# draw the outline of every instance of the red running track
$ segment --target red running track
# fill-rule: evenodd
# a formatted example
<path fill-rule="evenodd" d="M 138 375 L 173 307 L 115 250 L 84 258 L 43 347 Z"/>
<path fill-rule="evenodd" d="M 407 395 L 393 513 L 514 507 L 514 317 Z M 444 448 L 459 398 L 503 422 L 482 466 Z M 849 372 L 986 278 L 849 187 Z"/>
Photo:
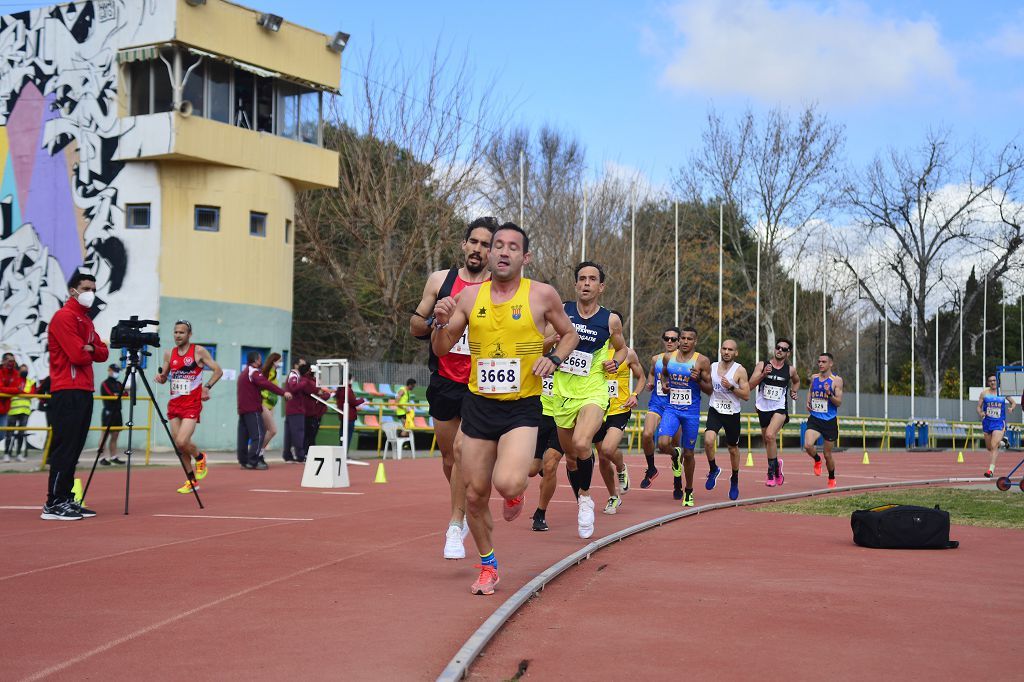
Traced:
<path fill-rule="evenodd" d="M 73 523 L 43 522 L 38 517 L 44 474 L 0 476 L 0 604 L 6 653 L 0 660 L 0 679 L 40 679 L 59 676 L 171 679 L 185 678 L 433 679 L 468 637 L 504 599 L 539 572 L 586 544 L 575 535 L 575 508 L 569 490 L 561 486 L 548 515 L 551 532 L 532 533 L 529 516 L 536 501 L 536 484 L 531 484 L 525 515 L 511 525 L 497 520 L 496 540 L 502 583 L 494 597 L 472 597 L 467 590 L 475 575 L 471 560 L 448 562 L 441 559 L 448 498 L 438 459 L 387 462 L 389 484 L 373 485 L 374 467 L 351 467 L 352 488 L 324 492 L 299 488 L 300 467 L 279 465 L 266 472 L 244 471 L 229 465 L 213 466 L 201 489 L 206 509 L 198 510 L 192 497 L 176 494 L 181 472 L 169 467 L 135 471 L 130 516 L 123 516 L 123 472 L 99 471 L 87 501 L 101 516 Z M 821 573 L 833 567 L 814 563 L 851 552 L 848 527 L 842 519 L 803 519 L 725 509 L 703 518 L 685 519 L 602 552 L 556 581 L 548 590 L 568 588 L 566 604 L 583 606 L 591 600 L 573 598 L 600 563 L 616 562 L 648 598 L 599 592 L 602 618 L 580 612 L 574 625 L 590 619 L 602 624 L 593 641 L 597 644 L 640 620 L 670 623 L 681 610 L 665 594 L 694 593 L 686 572 L 677 569 L 688 553 L 687 533 L 711 524 L 730 523 L 740 529 L 805 523 L 812 531 L 786 532 L 785 539 L 732 558 L 713 530 L 701 545 L 721 578 L 761 593 L 779 586 L 772 572 L 757 566 L 814 566 L 801 577 L 824 590 Z M 974 475 L 984 467 L 984 455 L 968 454 L 968 465 L 955 465 L 951 453 L 875 455 L 867 466 L 853 453 L 839 456 L 840 483 Z M 653 490 L 631 492 L 616 516 L 598 514 L 596 537 L 675 510 L 667 467 Z M 826 666 L 858 621 L 835 609 L 826 625 L 812 619 L 807 627 L 818 632 L 812 646 Z M 1010 539 L 1000 578 L 984 583 L 993 608 L 1019 615 L 1019 602 L 996 601 L 999 590 L 1011 591 L 1010 570 L 1023 555 L 1016 531 L 990 531 L 994 542 Z M 677 624 L 688 642 L 709 652 L 721 644 L 736 651 L 743 634 L 714 632 L 695 613 Z M 667 659 L 679 661 L 678 650 L 651 642 L 647 657 L 613 645 L 637 673 L 656 677 Z M 785 492 L 820 487 L 803 455 L 789 455 Z M 779 629 L 777 613 L 767 619 L 742 605 L 751 639 Z M 764 495 L 760 467 L 743 469 L 743 496 Z M 698 488 L 697 504 L 725 500 L 724 477 L 715 492 Z M 686 589 L 649 590 L 674 575 L 687 581 Z M 883 601 L 892 597 L 880 563 L 875 588 Z M 946 619 L 984 638 L 971 620 L 950 612 Z M 543 639 L 553 636 L 544 625 L 529 625 L 519 633 Z M 635 487 L 643 470 L 642 457 L 629 457 Z M 919 646 L 919 632 L 907 630 L 902 646 Z M 955 587 L 968 581 L 964 570 L 946 582 Z M 952 553 L 969 558 L 978 541 Z M 680 534 L 680 542 L 657 541 L 667 533 Z M 873 552 L 861 562 L 881 562 L 884 556 Z M 516 668 L 503 665 L 499 676 L 510 676 Z M 742 580 L 728 580 L 730 571 L 742 571 Z"/>

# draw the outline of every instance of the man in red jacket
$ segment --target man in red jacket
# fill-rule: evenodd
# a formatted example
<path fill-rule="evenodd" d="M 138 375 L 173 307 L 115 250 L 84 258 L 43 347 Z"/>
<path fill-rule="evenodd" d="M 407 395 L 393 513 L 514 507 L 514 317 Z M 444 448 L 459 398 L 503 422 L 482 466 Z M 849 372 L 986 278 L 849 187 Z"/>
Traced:
<path fill-rule="evenodd" d="M 11 405 L 11 396 L 20 394 L 24 391 L 25 380 L 21 377 L 14 354 L 7 352 L 0 359 L 0 427 L 7 426 L 9 413 Z"/>
<path fill-rule="evenodd" d="M 69 280 L 69 299 L 50 321 L 48 328 L 48 348 L 50 355 L 51 398 L 48 403 L 52 435 L 47 499 L 40 517 L 45 520 L 80 520 L 84 517 L 95 516 L 95 512 L 76 503 L 72 491 L 76 467 L 87 437 L 92 415 L 94 383 L 92 364 L 107 361 L 109 349 L 98 336 L 88 314 L 95 301 L 96 284 L 93 275 L 77 272 Z"/>
<path fill-rule="evenodd" d="M 309 365 L 304 363 L 298 365 L 297 372 L 290 373 L 286 382 L 286 388 L 295 398 L 286 405 L 285 431 L 283 457 L 284 461 L 301 463 L 305 461 L 305 431 L 307 414 L 312 414 L 311 407 L 316 402 L 309 396 L 318 390 Z"/>
<path fill-rule="evenodd" d="M 237 389 L 237 407 L 239 415 L 237 441 L 237 457 L 242 469 L 254 469 L 265 470 L 269 467 L 259 455 L 264 435 L 262 417 L 262 390 L 268 390 L 282 396 L 287 400 L 292 400 L 292 394 L 266 379 L 261 372 L 262 359 L 259 352 L 251 351 L 247 356 L 247 364 L 238 376 Z"/>

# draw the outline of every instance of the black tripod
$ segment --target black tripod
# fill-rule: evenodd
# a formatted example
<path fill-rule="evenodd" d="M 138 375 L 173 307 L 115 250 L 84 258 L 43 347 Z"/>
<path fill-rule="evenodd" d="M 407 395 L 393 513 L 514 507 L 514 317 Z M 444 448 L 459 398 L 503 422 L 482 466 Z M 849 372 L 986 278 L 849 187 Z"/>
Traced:
<path fill-rule="evenodd" d="M 133 418 L 137 397 L 135 376 L 141 378 L 142 382 L 183 469 L 192 485 L 192 491 L 200 508 L 205 508 L 195 487 L 197 483 L 194 474 L 186 469 L 182 454 L 179 450 L 170 431 L 168 422 L 159 408 L 152 389 L 144 373 L 140 371 L 141 355 L 150 356 L 151 354 L 138 348 L 127 348 L 126 378 L 117 400 L 121 402 L 127 390 L 129 394 L 129 409 L 127 425 L 128 434 L 126 454 L 127 458 L 126 473 L 125 506 L 124 514 L 128 516 L 129 510 L 130 476 L 132 457 Z M 100 457 L 98 451 L 84 488 L 82 498 L 83 504 Z M 100 442 L 106 442 L 111 426 L 107 424 Z"/>

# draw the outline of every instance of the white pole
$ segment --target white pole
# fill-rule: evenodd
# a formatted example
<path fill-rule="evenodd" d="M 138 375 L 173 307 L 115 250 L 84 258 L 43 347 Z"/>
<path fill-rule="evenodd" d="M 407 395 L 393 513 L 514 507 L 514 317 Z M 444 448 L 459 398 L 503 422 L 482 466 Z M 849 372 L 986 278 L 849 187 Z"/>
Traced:
<path fill-rule="evenodd" d="M 1004 298 L 1002 305 L 1002 363 L 1005 367 L 1006 363 L 1006 303 Z"/>
<path fill-rule="evenodd" d="M 791 347 L 792 353 L 791 355 L 793 366 L 796 366 L 797 359 L 796 332 L 797 308 L 797 299 L 798 285 L 795 270 L 794 273 L 793 301 L 792 322 L 792 340 Z M 796 400 L 793 400 L 791 412 L 796 413 Z"/>
<path fill-rule="evenodd" d="M 1024 364 L 1024 295 L 1020 295 L 1018 304 L 1020 316 L 1020 353 L 1019 360 L 1023 366 Z M 1024 419 L 1024 408 L 1022 408 L 1022 419 Z"/>
<path fill-rule="evenodd" d="M 721 348 L 723 341 L 723 288 L 724 238 L 724 202 L 720 202 L 720 231 L 719 238 L 718 307 L 718 359 L 721 360 Z"/>
<path fill-rule="evenodd" d="M 674 278 L 674 285 L 673 292 L 675 316 L 674 317 L 674 326 L 679 327 L 679 266 L 680 262 L 679 257 L 679 229 L 678 202 L 675 202 L 675 237 L 674 241 L 675 249 Z"/>
<path fill-rule="evenodd" d="M 915 416 L 915 328 L 916 326 L 914 313 L 912 312 L 910 331 L 910 412 L 912 421 Z"/>
<path fill-rule="evenodd" d="M 634 348 L 634 322 L 635 316 L 634 312 L 635 294 L 635 204 L 636 200 L 635 191 L 633 187 L 631 213 L 631 241 L 630 264 L 630 288 L 629 311 L 629 347 Z"/>
<path fill-rule="evenodd" d="M 982 368 L 983 372 L 980 386 L 986 386 L 987 376 L 987 273 L 984 282 L 983 305 L 982 354 Z"/>
<path fill-rule="evenodd" d="M 959 407 L 959 420 L 962 422 L 964 418 L 963 413 L 964 406 L 963 385 L 964 370 L 963 363 L 963 332 L 964 296 L 960 295 L 959 326 L 959 380 L 958 399 Z"/>
<path fill-rule="evenodd" d="M 826 293 L 823 285 L 822 298 L 822 308 L 823 318 L 822 322 L 823 326 L 823 344 L 822 351 L 827 352 L 828 348 L 827 341 L 827 314 Z"/>
<path fill-rule="evenodd" d="M 520 226 L 525 229 L 524 220 L 524 202 L 525 190 L 524 153 L 521 149 L 519 157 L 520 175 L 520 207 L 519 214 Z"/>
<path fill-rule="evenodd" d="M 761 273 L 760 265 L 761 245 L 759 233 L 756 234 L 757 242 L 756 284 L 755 325 L 756 329 L 755 334 L 756 343 L 754 356 L 751 361 L 755 365 L 761 353 L 760 342 L 760 295 Z"/>
<path fill-rule="evenodd" d="M 858 306 L 855 317 L 855 345 L 856 357 L 855 380 L 855 408 L 856 416 L 860 418 L 860 377 L 859 373 L 860 367 L 860 306 Z M 859 279 L 858 281 L 858 299 L 860 292 Z"/>
<path fill-rule="evenodd" d="M 883 322 L 884 326 L 884 347 L 883 370 L 884 413 L 884 417 L 887 421 L 889 417 L 888 394 L 888 334 L 888 320 L 886 315 Z"/>
<path fill-rule="evenodd" d="M 586 242 L 587 220 L 587 197 L 586 188 L 584 185 L 583 190 L 583 219 L 582 238 L 581 257 L 581 261 L 586 261 Z"/>
<path fill-rule="evenodd" d="M 935 322 L 935 403 L 936 419 L 940 418 L 940 396 L 941 390 L 939 364 L 939 310 L 937 307 Z"/>

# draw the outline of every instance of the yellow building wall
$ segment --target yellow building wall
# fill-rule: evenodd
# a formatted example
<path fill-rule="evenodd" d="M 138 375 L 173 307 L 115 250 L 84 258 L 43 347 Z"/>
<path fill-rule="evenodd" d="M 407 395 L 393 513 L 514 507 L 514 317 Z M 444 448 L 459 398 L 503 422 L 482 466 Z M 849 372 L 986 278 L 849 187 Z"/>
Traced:
<path fill-rule="evenodd" d="M 166 161 L 160 164 L 161 199 L 160 296 L 272 307 L 292 311 L 292 292 L 295 188 L 289 181 L 263 172 L 198 163 Z M 194 209 L 196 205 L 220 207 L 220 228 L 217 233 L 194 230 Z M 249 235 L 250 210 L 267 214 L 266 237 Z M 289 242 L 285 243 L 285 220 L 292 224 Z"/>
<path fill-rule="evenodd" d="M 176 40 L 195 47 L 318 84 L 331 89 L 338 89 L 340 82 L 341 55 L 326 48 L 330 38 L 324 34 L 287 22 L 288 16 L 277 33 L 261 28 L 256 22 L 261 12 L 220 0 L 213 0 L 199 7 L 191 7 L 183 0 L 177 0 Z"/>

